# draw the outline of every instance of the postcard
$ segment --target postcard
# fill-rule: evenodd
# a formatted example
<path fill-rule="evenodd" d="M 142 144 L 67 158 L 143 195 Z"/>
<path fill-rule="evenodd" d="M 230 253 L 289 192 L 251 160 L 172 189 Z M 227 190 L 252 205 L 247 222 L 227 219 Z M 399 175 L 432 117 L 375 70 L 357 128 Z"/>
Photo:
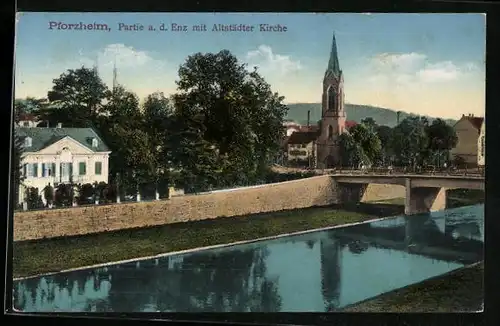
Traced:
<path fill-rule="evenodd" d="M 14 212 L 13 222 L 13 310 L 26 313 L 49 312 L 353 312 L 434 312 L 481 311 L 483 306 L 485 122 L 485 14 L 266 13 L 63 13 L 19 12 L 17 17 L 15 53 L 14 150 L 12 155 Z"/>

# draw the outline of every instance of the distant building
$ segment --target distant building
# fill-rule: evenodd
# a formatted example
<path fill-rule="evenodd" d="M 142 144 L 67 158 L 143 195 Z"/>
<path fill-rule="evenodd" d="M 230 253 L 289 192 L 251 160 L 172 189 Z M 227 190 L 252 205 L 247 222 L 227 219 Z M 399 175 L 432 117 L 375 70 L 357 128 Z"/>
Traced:
<path fill-rule="evenodd" d="M 28 113 L 24 113 L 19 115 L 19 122 L 15 123 L 15 126 L 18 127 L 24 127 L 31 128 L 36 127 L 39 122 L 33 114 Z"/>
<path fill-rule="evenodd" d="M 479 146 L 478 146 L 481 129 L 484 119 L 483 117 L 476 117 L 471 114 L 467 115 L 463 115 L 462 117 L 453 127 L 456 133 L 458 140 L 457 145 L 450 152 L 452 161 L 458 162 L 460 161 L 469 166 L 477 166 L 478 162 L 478 152 Z"/>
<path fill-rule="evenodd" d="M 483 121 L 481 125 L 480 133 L 478 139 L 478 166 L 483 167 L 485 166 L 485 119 L 483 119 Z"/>
<path fill-rule="evenodd" d="M 318 135 L 317 131 L 310 131 L 308 132 L 295 132 L 288 138 L 287 145 L 288 146 L 287 157 L 289 164 L 293 165 L 315 167 L 316 165 L 316 155 L 317 149 L 315 143 Z"/>
<path fill-rule="evenodd" d="M 43 190 L 49 183 L 53 186 L 68 182 L 81 183 L 108 182 L 109 167 L 108 163 L 111 152 L 108 147 L 92 128 L 63 128 L 60 123 L 57 128 L 31 128 L 19 127 L 15 129 L 23 144 L 23 152 L 21 156 L 22 172 L 25 178 L 19 192 L 19 202 L 23 202 L 26 187 L 34 187 L 38 189 L 44 202 Z"/>

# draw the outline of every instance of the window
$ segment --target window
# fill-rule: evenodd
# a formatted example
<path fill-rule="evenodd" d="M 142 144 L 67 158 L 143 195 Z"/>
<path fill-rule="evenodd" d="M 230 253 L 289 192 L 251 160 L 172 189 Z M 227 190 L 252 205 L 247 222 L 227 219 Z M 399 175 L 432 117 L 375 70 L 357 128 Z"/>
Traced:
<path fill-rule="evenodd" d="M 328 138 L 330 141 L 333 137 L 333 127 L 330 125 L 328 128 Z"/>
<path fill-rule="evenodd" d="M 95 162 L 95 175 L 101 175 L 102 173 L 102 162 Z"/>
<path fill-rule="evenodd" d="M 32 145 L 32 138 L 28 137 L 27 136 L 24 140 L 24 147 L 31 147 Z"/>
<path fill-rule="evenodd" d="M 55 176 L 55 163 L 42 163 L 42 177 L 48 177 Z"/>
<path fill-rule="evenodd" d="M 84 162 L 80 162 L 79 165 L 79 175 L 86 175 L 86 163 Z"/>
<path fill-rule="evenodd" d="M 329 111 L 333 111 L 336 112 L 336 97 L 337 95 L 333 87 L 334 86 L 330 86 L 327 91 L 327 107 Z"/>
<path fill-rule="evenodd" d="M 37 177 L 38 175 L 38 163 L 33 163 L 31 164 L 25 164 L 25 176 L 28 177 Z"/>
<path fill-rule="evenodd" d="M 70 177 L 68 176 L 72 175 L 73 166 L 72 163 L 61 163 L 61 167 L 60 169 L 62 178 L 63 177 Z"/>
<path fill-rule="evenodd" d="M 98 146 L 98 140 L 96 138 L 92 138 L 92 146 L 93 148 L 97 148 Z"/>

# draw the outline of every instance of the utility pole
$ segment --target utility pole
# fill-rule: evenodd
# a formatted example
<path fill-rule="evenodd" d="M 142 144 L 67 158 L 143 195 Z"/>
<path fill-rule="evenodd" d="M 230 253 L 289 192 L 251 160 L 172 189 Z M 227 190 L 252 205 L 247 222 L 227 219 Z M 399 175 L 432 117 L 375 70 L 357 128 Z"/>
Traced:
<path fill-rule="evenodd" d="M 116 58 L 115 56 L 113 71 L 113 83 L 112 88 L 113 86 L 113 92 L 115 91 L 117 86 L 118 86 L 117 79 L 117 73 L 116 62 Z"/>

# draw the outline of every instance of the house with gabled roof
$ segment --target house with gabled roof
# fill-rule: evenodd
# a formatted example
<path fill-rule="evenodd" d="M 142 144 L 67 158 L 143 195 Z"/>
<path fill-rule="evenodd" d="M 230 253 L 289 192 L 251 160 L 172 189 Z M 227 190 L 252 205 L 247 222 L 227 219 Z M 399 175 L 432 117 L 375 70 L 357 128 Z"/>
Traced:
<path fill-rule="evenodd" d="M 462 115 L 462 117 L 453 127 L 458 138 L 457 145 L 450 152 L 452 161 L 458 162 L 462 162 L 468 166 L 477 166 L 478 162 L 478 138 L 480 137 L 481 129 L 484 119 L 483 117 L 478 117 L 470 114 L 468 115 Z"/>
<path fill-rule="evenodd" d="M 305 165 L 311 167 L 316 167 L 316 153 L 317 149 L 315 143 L 318 137 L 318 131 L 301 131 L 292 133 L 288 138 L 287 143 L 287 158 L 289 163 L 295 163 L 298 165 Z"/>
<path fill-rule="evenodd" d="M 37 187 L 44 203 L 43 190 L 48 184 L 55 186 L 61 183 L 80 183 L 109 182 L 109 161 L 110 149 L 97 133 L 91 128 L 64 128 L 59 123 L 57 128 L 29 128 L 19 127 L 15 128 L 15 132 L 22 142 L 23 146 L 23 152 L 21 156 L 22 173 L 25 178 L 19 192 L 19 202 L 23 202 L 26 187 Z"/>

